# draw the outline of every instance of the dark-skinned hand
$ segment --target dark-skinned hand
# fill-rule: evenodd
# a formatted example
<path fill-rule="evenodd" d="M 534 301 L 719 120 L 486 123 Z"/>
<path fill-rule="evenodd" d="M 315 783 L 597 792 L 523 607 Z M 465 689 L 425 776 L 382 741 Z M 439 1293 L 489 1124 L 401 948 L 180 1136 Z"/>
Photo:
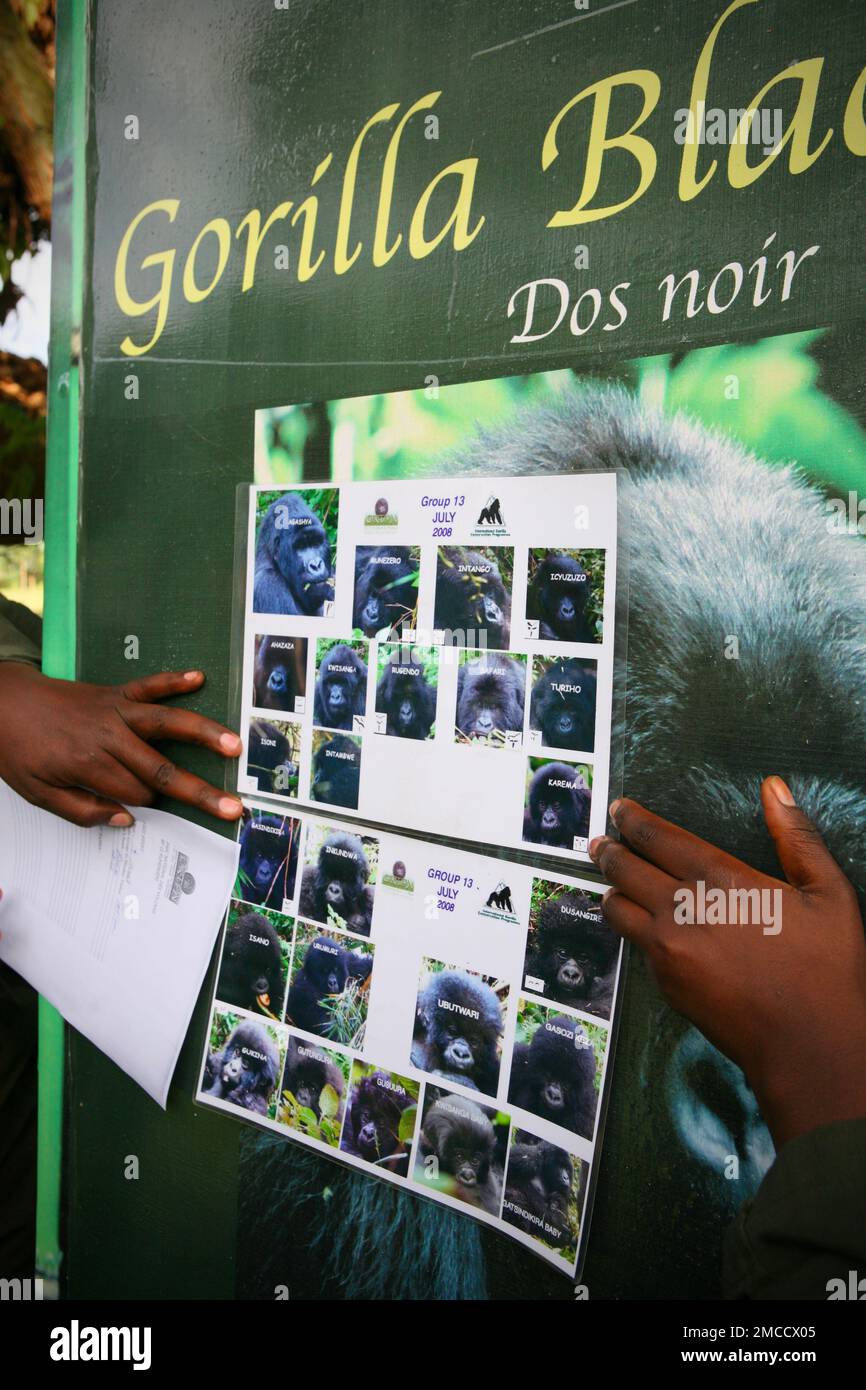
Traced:
<path fill-rule="evenodd" d="M 25 663 L 1 662 L 0 667 L 0 777 L 27 800 L 83 827 L 103 823 L 119 827 L 131 825 L 134 817 L 123 807 L 149 804 L 160 794 L 197 807 L 223 820 L 236 820 L 243 810 L 240 800 L 176 766 L 150 744 L 156 739 L 195 743 L 228 758 L 239 755 L 242 742 L 234 732 L 195 712 L 156 703 L 168 697 L 193 693 L 205 683 L 202 671 L 154 674 L 114 687 L 51 679 Z"/>
<path fill-rule="evenodd" d="M 603 901 L 608 925 L 641 948 L 666 999 L 745 1072 L 778 1148 L 795 1136 L 832 1121 L 866 1117 L 866 941 L 855 891 L 780 777 L 770 777 L 761 788 L 764 816 L 787 882 L 761 873 L 628 799 L 613 802 L 610 813 L 622 840 L 598 836 L 589 847 L 591 856 L 611 886 Z M 734 925 L 683 924 L 675 919 L 675 891 L 685 888 L 695 891 L 699 880 L 711 888 L 781 890 L 781 913 L 769 933 L 761 923 Z"/>

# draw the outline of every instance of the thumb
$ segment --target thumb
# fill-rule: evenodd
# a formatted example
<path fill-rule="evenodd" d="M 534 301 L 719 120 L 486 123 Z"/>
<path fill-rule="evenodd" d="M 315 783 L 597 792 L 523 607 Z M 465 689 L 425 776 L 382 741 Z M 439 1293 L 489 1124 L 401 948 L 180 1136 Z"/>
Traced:
<path fill-rule="evenodd" d="M 779 776 L 770 776 L 762 783 L 761 794 L 766 824 L 775 845 L 778 857 L 788 881 L 798 889 L 825 886 L 841 872 L 812 821 L 798 808 L 786 783 Z"/>

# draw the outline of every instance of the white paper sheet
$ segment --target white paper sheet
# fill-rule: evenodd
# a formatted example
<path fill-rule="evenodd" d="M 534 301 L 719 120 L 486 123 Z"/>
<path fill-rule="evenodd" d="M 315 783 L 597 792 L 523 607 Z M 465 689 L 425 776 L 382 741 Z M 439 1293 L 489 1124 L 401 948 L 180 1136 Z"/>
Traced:
<path fill-rule="evenodd" d="M 64 1017 L 165 1107 L 169 1085 L 235 879 L 238 844 L 166 812 L 137 808 L 135 824 L 127 829 L 100 827 L 84 830 L 31 805 L 0 781 L 0 958 L 48 999 Z"/>

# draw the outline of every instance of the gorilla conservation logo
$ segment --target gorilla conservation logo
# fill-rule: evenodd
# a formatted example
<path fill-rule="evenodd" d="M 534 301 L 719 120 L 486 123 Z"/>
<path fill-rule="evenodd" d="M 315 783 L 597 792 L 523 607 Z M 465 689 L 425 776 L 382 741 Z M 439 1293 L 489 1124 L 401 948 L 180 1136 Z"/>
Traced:
<path fill-rule="evenodd" d="M 499 498 L 491 494 L 486 503 L 481 509 L 474 529 L 471 534 L 475 537 L 497 535 L 508 535 L 508 529 L 502 517 L 501 506 Z"/>
<path fill-rule="evenodd" d="M 517 917 L 512 903 L 510 886 L 504 880 L 500 880 L 495 889 L 491 891 L 484 905 L 479 911 L 480 915 L 494 917 L 499 920 L 507 919 L 517 922 Z"/>
<path fill-rule="evenodd" d="M 368 527 L 389 526 L 394 526 L 398 524 L 398 514 L 390 512 L 387 498 L 379 497 L 375 503 L 373 513 L 366 515 L 363 524 Z"/>
<path fill-rule="evenodd" d="M 196 882 L 194 877 L 188 870 L 189 859 L 187 855 L 178 851 L 173 869 L 168 895 L 170 901 L 176 904 L 180 901 L 182 895 L 192 895 L 196 887 Z"/>

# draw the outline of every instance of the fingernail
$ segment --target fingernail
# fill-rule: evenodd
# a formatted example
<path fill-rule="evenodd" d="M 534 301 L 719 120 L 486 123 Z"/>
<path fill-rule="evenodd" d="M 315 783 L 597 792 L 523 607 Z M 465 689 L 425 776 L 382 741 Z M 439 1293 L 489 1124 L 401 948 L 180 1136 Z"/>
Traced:
<path fill-rule="evenodd" d="M 782 804 L 788 807 L 794 807 L 796 803 L 794 798 L 786 783 L 779 776 L 772 776 L 768 779 L 768 783 L 777 800 Z"/>
<path fill-rule="evenodd" d="M 202 678 L 203 674 L 201 671 L 189 671 L 185 673 L 184 678 L 190 681 Z"/>
<path fill-rule="evenodd" d="M 219 745 L 222 750 L 231 753 L 238 753 L 241 751 L 242 743 L 238 735 L 231 733 L 223 733 L 219 739 Z"/>
<path fill-rule="evenodd" d="M 127 827 L 133 824 L 133 818 L 128 812 L 119 812 L 111 817 L 108 824 L 114 827 L 123 828 Z"/>
<path fill-rule="evenodd" d="M 621 803 L 621 799 L 616 799 L 610 804 L 609 811 L 610 817 L 615 822 Z"/>
<path fill-rule="evenodd" d="M 228 816 L 237 815 L 242 808 L 241 803 L 238 799 L 231 797 L 220 797 L 218 804 L 218 809 L 221 814 Z"/>
<path fill-rule="evenodd" d="M 595 859 L 598 855 L 606 837 L 600 836 L 591 840 L 588 851 L 591 858 Z"/>

